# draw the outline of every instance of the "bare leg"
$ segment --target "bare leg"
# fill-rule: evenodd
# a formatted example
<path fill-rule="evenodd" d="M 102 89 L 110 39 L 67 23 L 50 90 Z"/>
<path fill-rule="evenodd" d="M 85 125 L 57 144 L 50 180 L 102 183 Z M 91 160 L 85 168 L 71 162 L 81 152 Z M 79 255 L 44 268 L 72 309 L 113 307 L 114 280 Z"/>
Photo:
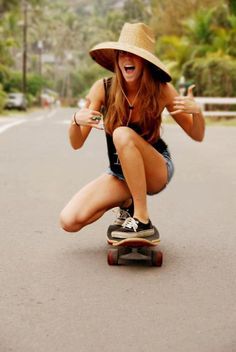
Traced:
<path fill-rule="evenodd" d="M 134 201 L 134 216 L 142 222 L 147 222 L 149 218 L 147 207 L 147 198 L 146 196 L 147 192 L 156 192 L 162 189 L 167 182 L 167 170 L 165 161 L 161 154 L 157 152 L 154 148 L 129 127 L 118 127 L 113 134 L 113 139 L 127 184 Z"/>
<path fill-rule="evenodd" d="M 119 205 L 130 198 L 130 192 L 125 182 L 119 180 L 115 177 L 110 175 L 104 174 L 81 189 L 71 200 L 61 212 L 60 219 L 61 226 L 65 231 L 72 232 L 76 232 L 85 226 L 95 221 L 103 215 L 107 210 Z"/>

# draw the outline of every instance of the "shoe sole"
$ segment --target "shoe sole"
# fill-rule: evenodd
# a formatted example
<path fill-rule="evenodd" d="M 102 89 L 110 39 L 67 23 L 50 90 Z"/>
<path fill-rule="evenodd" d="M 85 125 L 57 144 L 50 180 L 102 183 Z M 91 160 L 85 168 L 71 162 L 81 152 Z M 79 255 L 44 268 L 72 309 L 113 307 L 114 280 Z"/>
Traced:
<path fill-rule="evenodd" d="M 155 229 L 153 228 L 151 229 L 144 230 L 137 232 L 127 233 L 119 231 L 112 231 L 111 235 L 113 239 L 114 238 L 124 239 L 133 238 L 145 238 L 154 235 L 155 231 Z"/>

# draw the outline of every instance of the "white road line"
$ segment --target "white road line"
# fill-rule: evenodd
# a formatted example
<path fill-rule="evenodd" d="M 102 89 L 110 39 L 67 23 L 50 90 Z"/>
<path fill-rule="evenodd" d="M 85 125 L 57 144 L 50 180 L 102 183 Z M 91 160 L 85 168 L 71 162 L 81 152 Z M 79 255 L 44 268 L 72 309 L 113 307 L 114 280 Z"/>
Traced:
<path fill-rule="evenodd" d="M 2 126 L 0 126 L 0 134 L 3 133 L 9 129 L 13 127 L 21 124 L 27 122 L 41 121 L 42 120 L 53 117 L 57 112 L 57 110 L 53 110 L 53 111 L 48 112 L 44 115 L 41 115 L 31 120 L 30 118 L 28 119 L 21 119 L 13 122 L 11 119 L 12 118 L 5 118 L 2 121 L 11 120 L 12 122 L 5 124 Z M 1 118 L 0 121 L 1 122 Z"/>
<path fill-rule="evenodd" d="M 23 123 L 27 121 L 26 119 L 21 119 L 23 120 L 20 120 L 10 123 L 4 125 L 0 127 L 0 134 L 11 128 L 15 126 Z"/>
<path fill-rule="evenodd" d="M 70 124 L 71 122 L 71 120 L 59 120 L 61 121 L 56 121 L 57 124 Z"/>
<path fill-rule="evenodd" d="M 40 121 L 44 119 L 46 117 L 43 115 L 41 116 L 39 116 L 37 117 L 32 120 L 31 121 L 31 122 Z"/>
<path fill-rule="evenodd" d="M 52 118 L 57 112 L 57 110 L 54 110 L 49 112 L 44 112 L 46 113 L 37 117 L 30 121 L 32 122 L 37 121 L 41 121 L 45 119 Z"/>
<path fill-rule="evenodd" d="M 54 110 L 52 111 L 46 115 L 48 116 L 46 117 L 50 118 L 54 116 L 58 111 L 56 110 Z"/>

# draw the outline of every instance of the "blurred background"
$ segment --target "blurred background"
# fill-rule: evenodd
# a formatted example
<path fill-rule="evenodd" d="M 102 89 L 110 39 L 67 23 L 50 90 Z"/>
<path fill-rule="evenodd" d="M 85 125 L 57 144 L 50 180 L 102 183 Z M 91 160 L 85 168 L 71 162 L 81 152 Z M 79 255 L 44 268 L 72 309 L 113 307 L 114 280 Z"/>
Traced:
<path fill-rule="evenodd" d="M 144 22 L 152 27 L 157 38 L 156 47 L 156 54 L 165 62 L 173 77 L 173 83 L 178 88 L 185 88 L 192 82 L 196 83 L 196 95 L 207 97 L 233 97 L 236 89 L 236 0 L 192 0 L 186 1 L 176 0 L 28 0 L 0 0 L 0 111 L 7 107 L 11 107 L 12 101 L 17 99 L 15 93 L 24 93 L 17 97 L 21 102 L 20 108 L 57 103 L 63 106 L 77 106 L 95 80 L 109 74 L 90 59 L 88 52 L 91 47 L 98 42 L 110 40 L 117 40 L 121 28 L 124 22 Z"/>

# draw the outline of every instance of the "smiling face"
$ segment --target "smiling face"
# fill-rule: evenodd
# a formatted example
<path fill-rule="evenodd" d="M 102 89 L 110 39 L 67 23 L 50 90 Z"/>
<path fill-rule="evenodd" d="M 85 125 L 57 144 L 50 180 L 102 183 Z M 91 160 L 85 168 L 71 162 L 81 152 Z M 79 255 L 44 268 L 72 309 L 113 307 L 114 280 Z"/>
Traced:
<path fill-rule="evenodd" d="M 123 51 L 119 51 L 118 56 L 118 65 L 124 78 L 127 83 L 133 83 L 137 81 L 138 81 L 142 74 L 144 65 L 144 61 L 145 60 L 140 57 L 130 53 Z"/>

